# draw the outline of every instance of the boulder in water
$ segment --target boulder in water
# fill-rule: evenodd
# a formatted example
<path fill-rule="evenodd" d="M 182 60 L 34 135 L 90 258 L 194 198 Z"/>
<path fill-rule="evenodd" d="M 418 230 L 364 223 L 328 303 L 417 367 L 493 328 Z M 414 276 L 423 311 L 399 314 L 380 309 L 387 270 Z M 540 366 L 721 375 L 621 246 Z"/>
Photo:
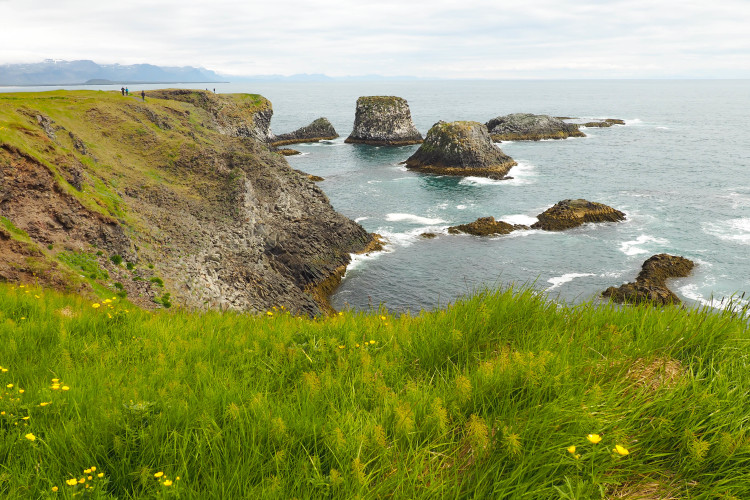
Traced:
<path fill-rule="evenodd" d="M 289 133 L 282 134 L 275 136 L 271 144 L 273 146 L 279 146 L 297 143 L 312 142 L 317 142 L 323 140 L 331 140 L 339 137 L 333 126 L 327 118 L 322 117 L 315 120 L 308 125 Z"/>
<path fill-rule="evenodd" d="M 584 133 L 579 130 L 578 125 L 564 122 L 560 119 L 545 115 L 537 115 L 526 113 L 516 113 L 497 117 L 486 123 L 486 124 L 493 141 L 531 140 L 536 141 L 544 139 L 564 139 L 570 137 L 585 137 Z"/>
<path fill-rule="evenodd" d="M 519 229 L 529 229 L 528 226 L 520 225 L 515 225 L 502 221 L 496 221 L 495 218 L 491 217 L 482 217 L 471 223 L 455 226 L 448 227 L 448 233 L 453 234 L 465 233 L 479 236 L 483 236 L 500 234 L 503 235 Z"/>
<path fill-rule="evenodd" d="M 666 286 L 666 280 L 671 278 L 688 276 L 695 265 L 692 261 L 683 257 L 666 254 L 657 254 L 646 260 L 635 282 L 627 283 L 619 287 L 611 287 L 604 291 L 601 295 L 619 303 L 651 303 L 656 305 L 679 304 L 681 300 Z"/>
<path fill-rule="evenodd" d="M 625 214 L 620 211 L 606 205 L 581 199 L 572 200 L 568 199 L 559 202 L 538 216 L 538 221 L 531 226 L 531 228 L 552 231 L 558 231 L 573 228 L 588 222 L 615 222 L 625 220 Z"/>
<path fill-rule="evenodd" d="M 461 121 L 449 122 L 439 121 L 428 131 L 425 141 L 420 147 L 405 163 L 408 168 L 423 172 L 447 175 L 488 177 L 494 179 L 505 179 L 507 173 L 516 162 L 493 143 L 485 126 L 480 123 L 471 121 Z"/>

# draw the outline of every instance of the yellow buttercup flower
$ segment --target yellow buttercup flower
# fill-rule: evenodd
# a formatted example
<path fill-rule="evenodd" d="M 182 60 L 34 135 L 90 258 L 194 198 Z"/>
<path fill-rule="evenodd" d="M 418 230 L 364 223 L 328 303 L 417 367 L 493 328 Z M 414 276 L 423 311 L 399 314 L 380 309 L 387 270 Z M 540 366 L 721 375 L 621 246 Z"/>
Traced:
<path fill-rule="evenodd" d="M 62 386 L 61 389 L 63 391 L 68 391 L 70 388 L 67 386 Z"/>
<path fill-rule="evenodd" d="M 74 486 L 79 483 L 78 482 L 77 479 L 74 478 L 67 480 L 66 483 L 71 486 Z"/>
<path fill-rule="evenodd" d="M 567 448 L 567 451 L 572 454 L 575 454 L 576 449 L 576 445 L 575 447 L 574 445 Z"/>
<path fill-rule="evenodd" d="M 159 478 L 163 476 L 164 473 L 161 471 L 160 471 L 154 474 L 155 479 L 156 478 Z"/>
<path fill-rule="evenodd" d="M 104 475 L 104 473 L 101 473 L 97 474 L 97 477 L 102 478 Z"/>
<path fill-rule="evenodd" d="M 10 383 L 11 384 L 7 384 L 6 387 L 9 388 L 13 388 L 14 386 L 14 384 Z"/>
<path fill-rule="evenodd" d="M 57 486 L 53 486 L 51 489 L 51 491 L 56 492 L 58 491 L 58 487 Z"/>
<path fill-rule="evenodd" d="M 98 469 L 94 466 L 93 466 L 89 469 L 93 472 L 97 470 Z"/>
<path fill-rule="evenodd" d="M 174 483 L 170 480 L 165 480 L 163 484 L 165 486 L 170 486 Z"/>
<path fill-rule="evenodd" d="M 80 484 L 82 484 L 87 480 L 85 479 L 87 478 L 83 477 L 78 480 L 79 485 Z"/>
<path fill-rule="evenodd" d="M 36 436 L 32 433 L 29 433 L 25 435 L 25 438 L 31 441 L 35 441 L 36 440 Z"/>
<path fill-rule="evenodd" d="M 90 469 L 85 469 L 83 472 L 86 474 L 89 474 L 93 471 Z"/>
<path fill-rule="evenodd" d="M 629 450 L 618 444 L 617 444 L 613 450 L 616 453 L 622 456 L 625 456 L 629 454 Z"/>
<path fill-rule="evenodd" d="M 38 405 L 41 407 L 47 406 L 48 405 L 52 403 L 50 402 L 42 402 Z"/>
<path fill-rule="evenodd" d="M 597 434 L 589 434 L 588 436 L 587 434 L 587 438 L 592 444 L 596 444 L 600 442 L 602 438 Z"/>
<path fill-rule="evenodd" d="M 23 394 L 25 391 L 24 389 L 20 389 L 18 390 L 19 394 Z"/>
<path fill-rule="evenodd" d="M 51 381 L 54 385 L 55 384 L 59 383 L 59 379 L 58 378 L 55 378 L 51 379 Z"/>
<path fill-rule="evenodd" d="M 101 308 L 101 304 L 97 303 L 93 303 L 92 306 L 95 309 L 99 308 L 100 306 Z"/>

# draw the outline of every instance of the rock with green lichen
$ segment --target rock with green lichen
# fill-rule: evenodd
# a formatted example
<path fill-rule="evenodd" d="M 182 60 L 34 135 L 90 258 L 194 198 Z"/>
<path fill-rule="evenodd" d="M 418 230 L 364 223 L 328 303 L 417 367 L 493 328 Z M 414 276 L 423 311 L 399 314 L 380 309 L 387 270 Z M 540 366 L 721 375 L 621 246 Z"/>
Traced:
<path fill-rule="evenodd" d="M 680 304 L 680 299 L 666 286 L 666 280 L 670 278 L 685 277 L 689 275 L 695 264 L 690 260 L 683 257 L 666 254 L 657 254 L 646 260 L 642 266 L 642 270 L 637 277 L 635 282 L 627 283 L 619 287 L 610 287 L 601 294 L 614 302 L 623 303 L 651 303 L 655 305 Z"/>
<path fill-rule="evenodd" d="M 377 145 L 395 146 L 417 144 L 423 142 L 423 137 L 413 124 L 409 107 L 407 101 L 403 98 L 391 96 L 366 96 L 358 98 L 355 117 L 354 130 L 344 142 Z"/>
<path fill-rule="evenodd" d="M 558 231 L 568 229 L 579 226 L 585 223 L 608 222 L 615 222 L 625 220 L 625 214 L 620 211 L 601 203 L 591 202 L 584 199 L 578 199 L 572 200 L 568 199 L 559 202 L 538 216 L 538 221 L 531 226 L 531 228 L 552 231 Z"/>
<path fill-rule="evenodd" d="M 502 235 L 507 234 L 520 229 L 529 229 L 528 226 L 508 223 L 503 221 L 497 221 L 494 217 L 482 217 L 471 223 L 448 227 L 448 232 L 451 234 L 465 233 L 478 236 Z"/>
<path fill-rule="evenodd" d="M 529 140 L 562 139 L 570 137 L 585 137 L 576 124 L 571 124 L 547 115 L 538 115 L 526 113 L 516 113 L 494 118 L 486 124 L 493 141 Z"/>
<path fill-rule="evenodd" d="M 493 143 L 485 126 L 478 122 L 466 121 L 447 122 L 439 121 L 429 130 L 424 142 L 420 147 L 405 163 L 407 167 L 417 171 L 447 175 L 488 177 L 494 179 L 505 179 L 507 173 L 516 163 L 512 158 L 506 155 Z"/>
<path fill-rule="evenodd" d="M 323 140 L 331 140 L 340 137 L 333 126 L 327 118 L 322 117 L 315 120 L 311 123 L 292 132 L 278 135 L 273 138 L 271 144 L 273 146 L 279 146 L 298 143 L 313 142 L 317 142 Z"/>

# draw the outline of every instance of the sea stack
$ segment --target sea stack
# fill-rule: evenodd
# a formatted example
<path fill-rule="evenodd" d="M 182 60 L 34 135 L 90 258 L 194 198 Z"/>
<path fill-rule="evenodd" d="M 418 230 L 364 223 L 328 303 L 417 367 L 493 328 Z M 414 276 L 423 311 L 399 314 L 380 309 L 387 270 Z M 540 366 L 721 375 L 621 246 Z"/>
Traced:
<path fill-rule="evenodd" d="M 476 176 L 494 179 L 505 179 L 507 173 L 516 163 L 512 158 L 504 154 L 491 140 L 487 128 L 480 123 L 471 121 L 462 121 L 450 122 L 438 121 L 428 132 L 424 142 L 420 147 L 405 163 L 408 168 L 423 172 L 460 176 Z"/>
<path fill-rule="evenodd" d="M 537 115 L 526 113 L 516 113 L 497 117 L 487 122 L 486 125 L 493 140 L 497 142 L 501 141 L 528 140 L 536 141 L 546 139 L 564 139 L 570 137 L 585 137 L 584 133 L 579 130 L 578 125 L 566 123 L 560 119 L 545 115 Z"/>
<path fill-rule="evenodd" d="M 391 96 L 364 96 L 358 98 L 355 117 L 354 129 L 350 135 L 344 142 L 349 143 L 394 146 L 417 144 L 423 142 L 423 137 L 413 124 L 407 101 L 403 98 Z"/>
<path fill-rule="evenodd" d="M 292 132 L 278 135 L 272 140 L 271 145 L 275 147 L 291 144 L 310 142 L 317 142 L 323 140 L 331 140 L 340 137 L 333 126 L 327 118 L 322 117 L 315 120 L 311 123 Z"/>
<path fill-rule="evenodd" d="M 646 260 L 642 266 L 642 270 L 637 277 L 635 282 L 627 283 L 619 287 L 610 287 L 601 294 L 614 302 L 623 303 L 651 303 L 655 305 L 680 304 L 680 300 L 666 285 L 666 279 L 689 276 L 695 264 L 690 260 L 683 257 L 666 254 L 657 254 Z"/>
<path fill-rule="evenodd" d="M 584 199 L 577 199 L 573 200 L 567 199 L 559 202 L 538 216 L 538 221 L 531 226 L 532 229 L 540 229 L 550 231 L 558 231 L 573 228 L 588 222 L 594 223 L 601 222 L 615 222 L 625 220 L 625 214 L 620 211 L 601 203 L 591 202 Z"/>
<path fill-rule="evenodd" d="M 477 236 L 481 236 L 504 235 L 520 229 L 529 229 L 528 226 L 511 224 L 503 221 L 497 221 L 493 216 L 482 217 L 471 223 L 448 227 L 448 234 L 456 234 L 465 233 Z"/>

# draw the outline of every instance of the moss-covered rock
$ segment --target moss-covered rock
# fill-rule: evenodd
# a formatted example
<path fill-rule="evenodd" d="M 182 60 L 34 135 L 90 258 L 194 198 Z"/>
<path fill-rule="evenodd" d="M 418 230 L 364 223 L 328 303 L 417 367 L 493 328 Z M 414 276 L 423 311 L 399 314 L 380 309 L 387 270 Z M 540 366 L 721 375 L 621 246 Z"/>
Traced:
<path fill-rule="evenodd" d="M 572 200 L 568 199 L 559 202 L 538 216 L 538 221 L 531 226 L 531 228 L 552 231 L 558 231 L 573 228 L 581 225 L 585 223 L 612 222 L 621 221 L 625 219 L 625 214 L 620 211 L 606 205 L 581 199 Z"/>
<path fill-rule="evenodd" d="M 438 121 L 429 131 L 423 144 L 405 163 L 408 168 L 418 171 L 446 175 L 469 176 L 478 176 L 496 179 L 505 179 L 507 173 L 516 163 L 512 158 L 504 154 L 491 140 L 486 127 L 480 123 L 471 121 L 462 121 L 450 122 Z"/>
<path fill-rule="evenodd" d="M 578 125 L 582 127 L 593 128 L 608 128 L 614 125 L 625 125 L 625 121 L 621 119 L 613 119 L 609 119 L 599 120 L 588 122 Z"/>
<path fill-rule="evenodd" d="M 278 135 L 273 138 L 271 142 L 271 146 L 279 146 L 298 143 L 313 142 L 317 142 L 323 140 L 331 140 L 340 137 L 333 126 L 327 118 L 322 117 L 315 120 L 311 123 L 292 132 Z"/>
<path fill-rule="evenodd" d="M 494 141 L 531 140 L 536 141 L 546 139 L 564 139 L 570 137 L 585 137 L 584 133 L 579 130 L 577 125 L 564 122 L 560 119 L 545 115 L 538 115 L 526 113 L 516 113 L 494 118 L 486 123 L 489 133 Z"/>
<path fill-rule="evenodd" d="M 496 221 L 494 217 L 482 217 L 471 223 L 449 227 L 447 231 L 451 234 L 465 233 L 478 236 L 499 235 L 508 234 L 516 230 L 523 229 L 529 229 L 529 226 L 519 225 L 515 225 L 502 221 Z"/>
<path fill-rule="evenodd" d="M 642 266 L 642 270 L 637 277 L 635 282 L 627 283 L 619 287 L 610 287 L 601 294 L 614 302 L 623 303 L 651 303 L 655 305 L 680 304 L 680 300 L 666 285 L 666 279 L 689 276 L 695 264 L 690 260 L 683 257 L 666 254 L 657 254 L 646 260 Z"/>
<path fill-rule="evenodd" d="M 413 124 L 409 107 L 405 99 L 393 96 L 366 96 L 358 98 L 357 102 L 354 127 L 352 132 L 344 142 L 376 145 L 397 146 L 421 143 L 423 139 L 422 135 Z"/>

